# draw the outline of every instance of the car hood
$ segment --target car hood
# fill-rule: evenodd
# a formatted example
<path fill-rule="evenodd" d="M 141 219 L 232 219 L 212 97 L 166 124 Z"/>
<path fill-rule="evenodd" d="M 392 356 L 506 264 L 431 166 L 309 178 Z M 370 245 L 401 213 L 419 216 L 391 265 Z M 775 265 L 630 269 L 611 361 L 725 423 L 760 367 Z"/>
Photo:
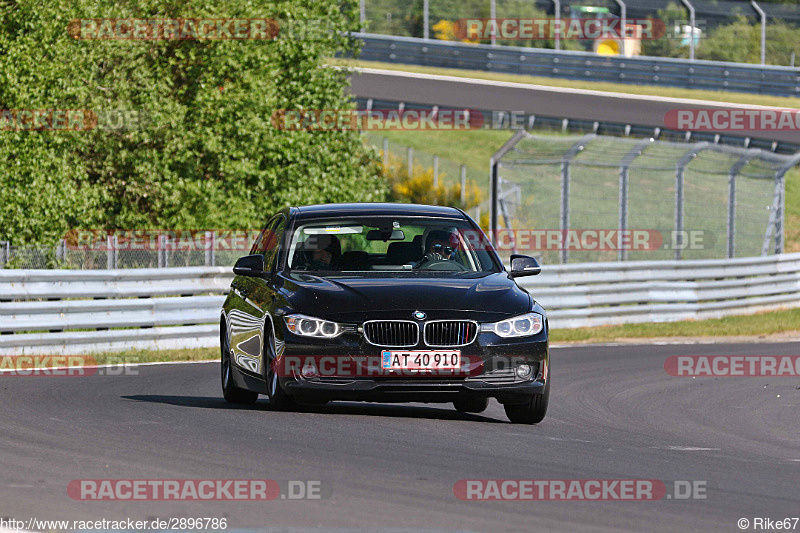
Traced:
<path fill-rule="evenodd" d="M 520 287 L 504 272 L 477 277 L 425 278 L 403 277 L 347 277 L 323 278 L 303 273 L 296 273 L 283 277 L 282 291 L 292 311 L 333 320 L 360 322 L 372 319 L 412 319 L 411 313 L 418 310 L 426 313 L 428 319 L 451 318 L 461 318 L 479 320 L 496 320 L 528 312 L 531 308 L 531 299 L 527 292 Z"/>

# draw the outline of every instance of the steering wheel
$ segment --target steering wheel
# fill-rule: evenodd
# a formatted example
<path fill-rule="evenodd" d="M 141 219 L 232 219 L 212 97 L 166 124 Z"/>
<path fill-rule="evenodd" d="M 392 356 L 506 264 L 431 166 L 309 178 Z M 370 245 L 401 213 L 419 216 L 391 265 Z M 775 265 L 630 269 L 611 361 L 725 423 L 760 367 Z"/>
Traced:
<path fill-rule="evenodd" d="M 421 262 L 417 264 L 416 268 L 421 270 L 444 271 L 452 271 L 463 272 L 468 270 L 468 269 L 456 261 L 437 258 L 430 258 L 426 255 Z M 431 255 L 441 257 L 437 254 L 429 254 Z"/>

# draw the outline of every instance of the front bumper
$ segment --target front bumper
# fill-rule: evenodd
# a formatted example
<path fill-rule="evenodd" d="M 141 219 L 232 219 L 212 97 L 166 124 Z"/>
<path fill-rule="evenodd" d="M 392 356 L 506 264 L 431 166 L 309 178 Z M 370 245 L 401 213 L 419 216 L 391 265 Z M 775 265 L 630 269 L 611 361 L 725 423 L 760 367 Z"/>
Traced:
<path fill-rule="evenodd" d="M 287 393 L 300 399 L 331 401 L 339 400 L 389 402 L 451 402 L 459 396 L 468 395 L 491 397 L 505 404 L 524 403 L 530 400 L 530 395 L 543 394 L 548 376 L 549 356 L 547 334 L 546 330 L 534 336 L 520 339 L 503 339 L 492 333 L 480 333 L 472 343 L 459 349 L 463 358 L 479 364 L 478 368 L 458 376 L 427 375 L 411 376 L 407 374 L 395 376 L 378 375 L 324 375 L 304 376 L 299 372 L 293 372 L 280 378 L 281 385 Z M 380 353 L 384 348 L 368 344 L 360 335 L 347 335 L 325 342 L 299 337 L 287 332 L 283 357 L 323 357 L 367 360 L 379 367 Z M 532 375 L 524 379 L 517 376 L 514 369 L 522 363 L 532 366 Z M 442 350 L 421 344 L 408 350 Z"/>

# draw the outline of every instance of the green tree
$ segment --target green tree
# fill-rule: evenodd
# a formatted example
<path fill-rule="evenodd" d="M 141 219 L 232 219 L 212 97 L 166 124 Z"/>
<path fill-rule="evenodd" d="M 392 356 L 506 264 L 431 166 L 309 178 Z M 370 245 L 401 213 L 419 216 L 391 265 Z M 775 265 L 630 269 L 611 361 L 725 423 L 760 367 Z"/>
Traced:
<path fill-rule="evenodd" d="M 84 131 L 0 131 L 0 156 L 6 163 L 0 178 L 0 241 L 51 243 L 72 228 L 157 228 L 259 227 L 270 212 L 283 205 L 319 202 L 383 200 L 388 192 L 375 151 L 364 147 L 357 131 L 319 133 L 280 131 L 269 120 L 277 109 L 351 108 L 344 72 L 323 67 L 324 58 L 356 47 L 348 32 L 358 29 L 357 3 L 344 5 L 327 0 L 271 1 L 232 0 L 213 6 L 200 0 L 54 0 L 47 2 L 16 0 L 0 4 L 0 109 L 55 109 L 132 110 L 147 118 L 140 126 Z M 197 18 L 271 18 L 288 22 L 323 21 L 332 31 L 316 31 L 311 38 L 299 38 L 290 32 L 280 32 L 275 40 L 85 40 L 72 38 L 67 30 L 71 20 L 85 18 L 132 18 L 154 19 Z"/>
<path fill-rule="evenodd" d="M 760 26 L 740 14 L 732 23 L 718 27 L 711 31 L 707 39 L 702 40 L 696 56 L 700 59 L 754 63 L 760 63 Z M 768 19 L 766 38 L 766 63 L 773 65 L 790 65 L 792 53 L 796 56 L 800 55 L 800 29 L 778 20 Z"/>
<path fill-rule="evenodd" d="M 688 13 L 684 8 L 675 3 L 671 2 L 665 8 L 657 11 L 656 18 L 664 22 L 665 26 L 665 34 L 662 38 L 642 40 L 642 55 L 649 56 L 681 58 L 689 58 L 689 46 L 681 44 L 680 36 L 675 34 L 673 25 L 677 22 L 680 27 L 682 21 L 687 21 L 685 24 L 688 25 Z"/>

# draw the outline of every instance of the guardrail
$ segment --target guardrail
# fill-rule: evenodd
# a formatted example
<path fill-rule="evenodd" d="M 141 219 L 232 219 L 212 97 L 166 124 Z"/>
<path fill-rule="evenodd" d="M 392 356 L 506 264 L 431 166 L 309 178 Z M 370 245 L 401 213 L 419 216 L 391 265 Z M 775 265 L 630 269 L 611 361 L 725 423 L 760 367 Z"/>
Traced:
<path fill-rule="evenodd" d="M 135 348 L 161 349 L 217 346 L 219 312 L 232 277 L 230 269 L 223 267 L 192 267 L 188 268 L 78 271 L 18 270 L 0 272 L 0 354 L 74 354 Z M 777 307 L 800 305 L 800 253 L 773 256 L 724 260 L 601 263 L 544 266 L 541 275 L 519 280 L 546 309 L 552 326 L 566 328 L 638 322 L 662 322 L 749 313 Z"/>
<path fill-rule="evenodd" d="M 162 349 L 213 346 L 219 342 L 219 312 L 233 276 L 230 267 L 190 267 L 186 268 L 111 270 L 0 270 L 0 354 L 74 354 L 135 348 Z"/>
<path fill-rule="evenodd" d="M 534 278 L 523 278 L 519 281 L 548 311 L 551 326 L 567 328 L 646 322 L 664 322 L 693 319 L 716 318 L 728 315 L 743 314 L 781 307 L 800 307 L 800 252 L 763 257 L 715 260 L 622 262 L 544 266 L 540 275 Z"/>
<path fill-rule="evenodd" d="M 364 42 L 359 58 L 365 60 L 449 68 L 480 70 L 547 77 L 712 90 L 722 90 L 783 96 L 800 96 L 800 68 L 724 62 L 677 59 L 673 58 L 602 56 L 594 53 L 584 52 L 460 43 L 456 42 L 363 33 L 353 34 Z"/>

